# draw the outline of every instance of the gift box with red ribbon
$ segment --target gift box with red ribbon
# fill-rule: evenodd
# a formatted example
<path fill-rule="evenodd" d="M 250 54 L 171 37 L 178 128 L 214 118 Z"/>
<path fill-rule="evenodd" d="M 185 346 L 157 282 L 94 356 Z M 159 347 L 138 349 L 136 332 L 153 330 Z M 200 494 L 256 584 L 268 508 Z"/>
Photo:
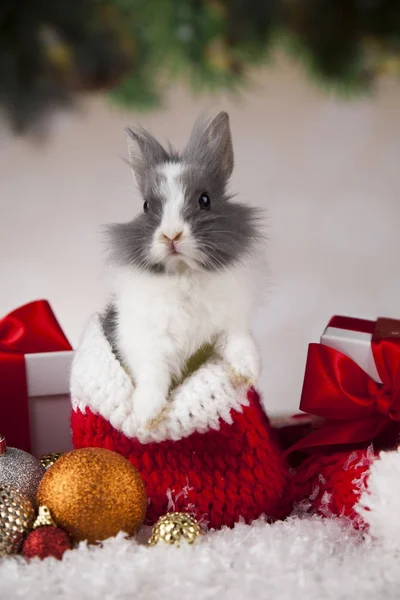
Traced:
<path fill-rule="evenodd" d="M 319 426 L 297 441 L 286 451 L 286 455 L 295 466 L 286 496 L 287 512 L 300 505 L 303 510 L 327 516 L 347 516 L 359 527 L 368 527 L 372 524 L 382 530 L 388 518 L 387 513 L 389 509 L 397 515 L 400 510 L 400 501 L 396 495 L 388 497 L 388 491 L 394 486 L 400 488 L 400 454 L 398 450 L 400 438 L 400 321 L 381 317 L 374 321 L 336 316 L 331 320 L 322 335 L 320 342 L 309 344 L 300 408 L 308 414 L 321 419 Z"/>
<path fill-rule="evenodd" d="M 374 321 L 344 317 L 333 317 L 321 337 L 320 344 L 311 343 L 309 347 L 300 406 L 301 411 L 321 418 L 325 421 L 320 428 L 297 443 L 291 450 L 311 452 L 323 449 L 366 447 L 373 441 L 377 449 L 392 447 L 398 440 L 400 429 L 400 320 L 381 318 Z"/>
<path fill-rule="evenodd" d="M 68 450 L 72 448 L 70 425 L 69 376 L 73 354 L 72 348 L 61 328 L 48 302 L 44 300 L 39 300 L 20 307 L 0 320 L 0 430 L 6 437 L 8 445 L 20 448 L 39 456 L 48 452 Z"/>

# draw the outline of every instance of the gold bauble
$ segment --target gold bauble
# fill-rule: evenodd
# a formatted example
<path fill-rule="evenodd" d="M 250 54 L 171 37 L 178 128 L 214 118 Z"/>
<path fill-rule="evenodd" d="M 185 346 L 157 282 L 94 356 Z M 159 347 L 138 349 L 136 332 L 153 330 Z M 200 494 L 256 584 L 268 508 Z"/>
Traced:
<path fill-rule="evenodd" d="M 34 509 L 32 504 L 28 497 L 19 490 L 7 484 L 0 484 L 0 556 L 4 555 L 17 553 L 21 545 L 25 535 L 31 527 L 35 516 Z"/>
<path fill-rule="evenodd" d="M 39 459 L 42 465 L 46 470 L 52 466 L 62 455 L 64 453 L 58 452 L 53 452 L 41 456 L 40 459 Z"/>
<path fill-rule="evenodd" d="M 136 533 L 144 521 L 147 505 L 147 501 L 144 484 L 139 473 L 127 459 L 112 451 L 101 448 L 84 448 L 64 454 L 45 474 L 40 484 L 37 499 L 39 505 L 47 507 L 57 525 L 66 531 L 77 541 L 86 540 L 91 544 L 116 535 L 120 530 L 130 535 Z"/>
<path fill-rule="evenodd" d="M 56 526 L 56 524 L 53 519 L 51 515 L 50 510 L 45 506 L 39 506 L 38 513 L 38 515 L 36 519 L 33 524 L 32 529 L 36 529 L 40 527 L 47 526 Z"/>
<path fill-rule="evenodd" d="M 193 517 L 186 513 L 174 512 L 165 515 L 158 519 L 152 530 L 151 536 L 149 540 L 149 545 L 154 545 L 161 541 L 171 545 L 173 544 L 178 545 L 182 540 L 190 544 L 194 543 L 197 537 L 202 534 L 199 524 Z"/>

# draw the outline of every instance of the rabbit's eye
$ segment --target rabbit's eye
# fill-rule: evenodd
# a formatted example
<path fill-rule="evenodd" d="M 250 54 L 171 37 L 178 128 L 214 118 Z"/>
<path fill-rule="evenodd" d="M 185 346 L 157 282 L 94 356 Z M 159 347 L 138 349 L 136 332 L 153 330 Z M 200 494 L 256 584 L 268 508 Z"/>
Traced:
<path fill-rule="evenodd" d="M 199 203 L 200 209 L 205 210 L 209 210 L 211 206 L 211 202 L 209 197 L 206 193 L 202 193 L 199 199 Z"/>
<path fill-rule="evenodd" d="M 149 208 L 149 206 L 148 201 L 145 201 L 143 205 L 143 209 L 145 213 L 147 213 Z"/>

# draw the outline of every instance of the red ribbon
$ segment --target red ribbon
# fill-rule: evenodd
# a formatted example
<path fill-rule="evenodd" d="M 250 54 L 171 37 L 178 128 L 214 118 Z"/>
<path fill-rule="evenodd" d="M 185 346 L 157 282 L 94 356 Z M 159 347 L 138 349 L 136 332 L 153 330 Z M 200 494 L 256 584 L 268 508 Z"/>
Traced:
<path fill-rule="evenodd" d="M 30 436 L 28 398 L 25 363 L 24 355 L 30 353 L 65 351 L 71 350 L 72 348 L 55 317 L 49 304 L 46 300 L 39 300 L 22 306 L 0 320 L 0 431 L 5 434 L 9 446 L 14 446 L 30 452 Z"/>
<path fill-rule="evenodd" d="M 378 319 L 371 344 L 374 359 L 382 384 L 377 383 L 351 359 L 340 352 L 322 344 L 310 344 L 308 354 L 300 407 L 303 411 L 326 419 L 323 425 L 295 444 L 287 452 L 299 451 L 309 453 L 340 446 L 358 446 L 368 444 L 375 440 L 396 422 L 400 424 L 400 340 L 397 322 L 384 319 Z M 397 328 L 389 328 L 392 323 L 397 323 Z"/>

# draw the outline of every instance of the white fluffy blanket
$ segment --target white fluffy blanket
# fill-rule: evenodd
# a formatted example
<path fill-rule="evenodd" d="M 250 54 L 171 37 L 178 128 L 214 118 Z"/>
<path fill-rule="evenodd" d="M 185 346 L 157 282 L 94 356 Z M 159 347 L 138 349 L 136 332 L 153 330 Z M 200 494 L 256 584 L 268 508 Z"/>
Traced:
<path fill-rule="evenodd" d="M 105 542 L 102 547 L 87 547 L 84 543 L 76 550 L 67 552 L 60 563 L 50 558 L 42 562 L 36 559 L 27 564 L 21 557 L 0 559 L 0 595 L 2 599 L 51 600 L 65 599 L 72 600 L 118 600 L 199 599 L 304 600 L 357 599 L 364 600 L 382 598 L 388 600 L 400 598 L 400 542 L 382 544 L 355 532 L 349 526 L 337 519 L 293 518 L 270 526 L 261 519 L 250 526 L 239 524 L 232 530 L 225 530 L 205 535 L 194 546 L 171 547 L 164 545 L 149 547 L 136 541 L 125 539 L 122 534 Z"/>

